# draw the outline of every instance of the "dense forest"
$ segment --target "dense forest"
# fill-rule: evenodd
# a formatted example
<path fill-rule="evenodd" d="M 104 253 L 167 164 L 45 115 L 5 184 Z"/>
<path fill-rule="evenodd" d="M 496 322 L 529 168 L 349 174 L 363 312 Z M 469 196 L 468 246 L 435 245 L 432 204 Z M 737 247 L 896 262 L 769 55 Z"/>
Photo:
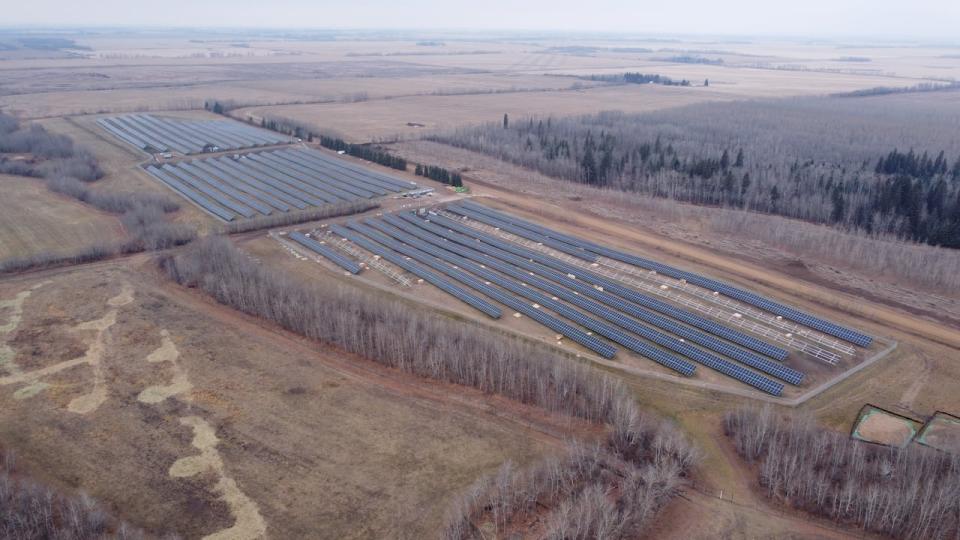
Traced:
<path fill-rule="evenodd" d="M 504 124 L 499 122 L 433 136 L 434 140 L 481 152 L 570 181 L 695 203 L 758 211 L 948 247 L 960 248 L 960 138 L 956 137 L 960 112 L 945 112 L 942 104 L 922 102 L 914 96 L 888 96 L 868 98 L 813 98 L 704 104 L 644 114 L 605 113 L 575 118 L 529 118 Z"/>

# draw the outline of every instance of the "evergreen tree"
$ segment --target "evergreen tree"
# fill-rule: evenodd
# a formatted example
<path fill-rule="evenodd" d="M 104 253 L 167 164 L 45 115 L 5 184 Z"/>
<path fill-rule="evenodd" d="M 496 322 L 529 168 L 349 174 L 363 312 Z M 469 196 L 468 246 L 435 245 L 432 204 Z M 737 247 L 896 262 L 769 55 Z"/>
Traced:
<path fill-rule="evenodd" d="M 738 152 L 735 161 L 734 166 L 739 168 L 744 166 L 744 153 L 742 147 L 738 150 Z"/>
<path fill-rule="evenodd" d="M 503 129 L 508 129 L 509 125 L 509 120 L 508 115 L 506 112 L 503 117 Z"/>

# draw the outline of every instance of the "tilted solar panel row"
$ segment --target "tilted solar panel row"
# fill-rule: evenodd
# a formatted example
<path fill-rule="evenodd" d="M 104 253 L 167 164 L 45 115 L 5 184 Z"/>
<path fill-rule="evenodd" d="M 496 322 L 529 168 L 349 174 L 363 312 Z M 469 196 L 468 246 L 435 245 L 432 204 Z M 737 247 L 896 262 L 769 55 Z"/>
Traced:
<path fill-rule="evenodd" d="M 169 132 L 171 137 L 175 137 L 180 141 L 191 146 L 197 151 L 201 151 L 206 142 L 198 138 L 192 133 L 186 130 L 178 123 L 171 122 L 158 117 L 154 117 L 149 115 L 134 115 L 145 122 L 159 128 L 165 132 Z"/>
<path fill-rule="evenodd" d="M 290 211 L 291 207 L 281 199 L 273 195 L 273 188 L 262 184 L 251 183 L 241 179 L 235 175 L 217 168 L 213 165 L 212 160 L 195 160 L 190 164 L 210 175 L 238 188 L 262 201 L 277 210 L 284 212 Z"/>
<path fill-rule="evenodd" d="M 326 175 L 335 176 L 362 186 L 384 190 L 388 192 L 395 192 L 405 189 L 410 189 L 410 186 L 399 188 L 394 183 L 381 180 L 371 174 L 360 172 L 340 166 L 325 159 L 320 159 L 316 152 L 305 149 L 284 149 L 277 152 L 291 159 L 295 159 Z"/>
<path fill-rule="evenodd" d="M 309 148 L 302 148 L 299 151 L 314 159 L 325 162 L 339 170 L 355 172 L 376 181 L 395 186 L 399 190 L 408 189 L 413 182 L 373 170 L 345 159 L 322 151 Z"/>
<path fill-rule="evenodd" d="M 577 328 L 539 310 L 496 288 L 484 283 L 461 270 L 455 269 L 436 261 L 432 256 L 418 249 L 397 242 L 364 225 L 351 221 L 347 226 L 397 252 L 402 253 L 442 273 L 521 313 L 593 351 L 607 358 L 612 358 L 616 352 L 616 348 Z M 584 318 L 581 314 L 577 313 L 570 316 Z"/>
<path fill-rule="evenodd" d="M 788 355 L 786 350 L 776 347 L 756 338 L 729 328 L 656 299 L 649 297 L 596 274 L 568 264 L 554 258 L 490 236 L 478 230 L 440 216 L 430 216 L 430 220 L 438 224 L 513 254 L 517 255 L 571 275 L 590 283 L 601 287 L 624 299 L 672 317 L 685 323 L 752 350 L 779 360 L 785 360 Z"/>
<path fill-rule="evenodd" d="M 220 218 L 226 221 L 231 221 L 235 219 L 236 215 L 228 210 L 221 207 L 217 204 L 163 171 L 156 167 L 148 166 L 146 171 L 188 199 Z"/>
<path fill-rule="evenodd" d="M 246 135 L 241 133 L 235 129 L 231 129 L 230 124 L 222 122 L 212 122 L 198 123 L 198 127 L 205 129 L 220 140 L 224 141 L 230 147 L 253 147 L 266 144 L 266 142 Z"/>
<path fill-rule="evenodd" d="M 164 164 L 161 169 L 174 176 L 186 184 L 203 193 L 219 204 L 247 218 L 253 217 L 256 213 L 249 208 L 241 204 L 231 200 L 202 182 L 176 167 L 169 164 Z"/>
<path fill-rule="evenodd" d="M 269 206 L 245 193 L 236 189 L 205 171 L 188 162 L 181 162 L 176 165 L 181 169 L 198 178 L 214 188 L 264 215 L 270 215 L 273 211 Z"/>
<path fill-rule="evenodd" d="M 765 310 L 860 346 L 867 347 L 873 342 L 872 337 L 768 299 L 760 295 L 734 287 L 719 281 L 690 272 L 681 270 L 668 265 L 615 250 L 584 240 L 560 233 L 515 217 L 507 215 L 474 203 L 467 203 L 466 207 L 474 211 L 498 220 L 508 220 L 514 225 L 533 233 L 549 237 L 612 259 L 653 270 L 676 279 L 683 279 L 689 282 L 724 294 L 732 298 Z"/>
<path fill-rule="evenodd" d="M 345 200 L 355 200 L 362 197 L 369 198 L 374 194 L 367 192 L 365 195 L 361 196 L 351 190 L 344 189 L 335 182 L 331 182 L 311 172 L 305 172 L 301 170 L 293 165 L 273 156 L 271 152 L 261 152 L 263 153 L 249 154 L 248 157 L 253 157 L 264 163 L 268 164 L 289 175 L 296 177 L 317 187 L 332 193 Z"/>
<path fill-rule="evenodd" d="M 115 136 L 137 148 L 144 150 L 148 148 L 149 144 L 135 136 L 126 132 L 110 123 L 105 119 L 101 118 L 96 121 L 102 127 Z"/>
<path fill-rule="evenodd" d="M 192 141 L 182 133 L 171 128 L 166 124 L 157 121 L 152 117 L 148 115 L 132 115 L 128 118 L 134 119 L 150 129 L 154 133 L 168 143 L 172 147 L 183 153 L 196 152 L 202 151 L 203 145 Z"/>
<path fill-rule="evenodd" d="M 458 299 L 493 318 L 500 318 L 502 314 L 499 308 L 492 304 L 452 283 L 436 274 L 373 242 L 339 225 L 333 224 L 329 227 L 332 232 L 355 243 L 371 253 L 375 254 L 423 279 Z"/>
<path fill-rule="evenodd" d="M 342 199 L 316 187 L 276 170 L 269 166 L 246 157 L 242 157 L 234 162 L 258 174 L 284 183 L 312 196 L 315 199 L 320 199 L 325 202 L 321 204 L 340 202 Z"/>
<path fill-rule="evenodd" d="M 336 201 L 341 201 L 352 200 L 357 198 L 354 194 L 348 193 L 335 187 L 319 181 L 302 173 L 282 164 L 278 164 L 276 158 L 269 158 L 264 155 L 267 153 L 252 153 L 246 155 L 245 159 L 257 164 L 270 170 L 274 176 L 282 179 L 291 178 L 311 187 L 319 193 L 323 194 L 328 198 L 332 198 Z"/>
<path fill-rule="evenodd" d="M 182 122 L 186 129 L 192 130 L 199 135 L 201 139 L 207 144 L 215 145 L 222 149 L 234 149 L 255 146 L 252 142 L 247 140 L 224 133 L 220 130 L 216 129 L 207 122 L 200 122 L 193 121 L 189 122 Z"/>
<path fill-rule="evenodd" d="M 430 222 L 418 219 L 408 214 L 399 214 L 402 219 L 437 236 L 452 240 L 473 251 L 481 253 L 489 257 L 501 260 L 528 271 L 532 274 L 548 278 L 572 290 L 600 301 L 605 304 L 653 325 L 705 346 L 732 358 L 757 365 L 766 365 L 770 362 L 755 354 L 673 321 L 667 318 L 642 308 L 602 289 L 571 278 L 566 274 L 505 251 L 494 246 L 479 242 L 466 235 L 462 235 Z M 391 222 L 397 217 L 387 215 L 383 218 Z"/>
<path fill-rule="evenodd" d="M 148 133 L 154 138 L 170 148 L 179 152 L 185 154 L 201 150 L 201 148 L 196 148 L 184 141 L 178 136 L 170 132 L 164 127 L 156 125 L 140 115 L 130 115 L 123 117 L 129 122 L 138 126 L 144 132 Z"/>
<path fill-rule="evenodd" d="M 356 263 L 342 255 L 333 249 L 315 240 L 308 237 L 302 233 L 294 231 L 287 236 L 292 240 L 323 256 L 349 272 L 353 274 L 357 274 L 361 271 L 361 267 Z"/>
<path fill-rule="evenodd" d="M 792 384 L 800 384 L 804 377 L 803 373 L 741 349 L 637 307 L 605 292 L 578 282 L 562 274 L 499 250 L 470 241 L 461 235 L 460 241 L 466 245 L 444 239 L 458 234 L 403 213 L 404 220 L 390 214 L 383 217 L 385 222 L 419 239 L 487 266 L 579 306 L 623 328 L 665 346 L 669 345 L 650 334 L 651 330 L 633 320 L 622 316 L 621 312 L 634 316 L 657 327 L 704 346 Z M 615 311 L 586 300 L 585 296 L 589 296 L 620 311 Z M 547 277 L 576 292 L 571 291 L 537 277 L 537 275 Z M 515 267 L 525 268 L 529 272 L 523 272 Z M 680 352 L 685 355 L 685 346 Z"/>
<path fill-rule="evenodd" d="M 382 193 L 376 193 L 363 187 L 355 186 L 332 177 L 323 175 L 313 170 L 292 161 L 288 161 L 276 155 L 276 152 L 260 152 L 257 157 L 298 174 L 314 183 L 337 190 L 337 194 L 343 194 L 342 196 L 350 200 L 362 198 L 365 199 L 371 199 Z"/>
<path fill-rule="evenodd" d="M 272 150 L 259 153 L 260 155 L 273 161 L 278 164 L 283 165 L 308 176 L 318 182 L 336 187 L 351 194 L 355 197 L 369 199 L 382 195 L 386 195 L 387 192 L 377 187 L 345 180 L 338 175 L 326 174 L 320 171 L 315 167 L 311 167 L 294 160 L 290 159 L 282 152 Z"/>
<path fill-rule="evenodd" d="M 375 185 L 365 183 L 361 185 L 342 179 L 341 175 L 331 174 L 322 172 L 316 166 L 311 166 L 304 161 L 300 161 L 291 156 L 292 152 L 274 151 L 268 151 L 261 154 L 262 155 L 271 157 L 279 162 L 311 176 L 323 182 L 332 184 L 359 197 L 370 198 L 377 196 L 387 195 L 389 192 Z"/>
<path fill-rule="evenodd" d="M 439 249 L 398 228 L 381 221 L 369 219 L 364 223 L 407 244 L 448 262 L 537 303 L 615 342 L 682 374 L 689 376 L 695 372 L 695 365 L 649 345 L 610 326 L 591 319 L 540 293 L 522 285 L 518 282 L 508 279 L 456 255 L 445 246 Z M 407 224 L 402 224 L 407 228 L 412 227 Z"/>
<path fill-rule="evenodd" d="M 181 152 L 186 152 L 187 148 L 177 143 L 171 144 L 168 139 L 150 127 L 145 125 L 133 116 L 114 117 L 114 119 L 118 124 L 122 124 L 127 130 L 138 133 L 140 137 L 148 141 L 152 147 L 163 150 L 167 150 L 172 149 Z"/>
<path fill-rule="evenodd" d="M 232 122 L 225 122 L 222 129 L 236 133 L 265 145 L 272 144 L 291 142 L 292 138 L 288 136 L 242 123 Z"/>
<path fill-rule="evenodd" d="M 211 164 L 228 171 L 243 179 L 252 182 L 258 182 L 275 190 L 274 195 L 291 204 L 301 209 L 311 206 L 320 206 L 326 204 L 323 200 L 311 196 L 293 187 L 264 175 L 253 169 L 245 166 L 242 160 L 235 160 L 225 157 L 208 159 Z M 283 197 L 278 193 L 284 193 Z"/>
<path fill-rule="evenodd" d="M 360 166 L 350 162 L 344 159 L 326 155 L 322 152 L 310 149 L 301 149 L 296 151 L 301 153 L 320 162 L 324 162 L 342 171 L 347 171 L 359 174 L 373 181 L 394 187 L 394 191 L 404 191 L 416 187 L 415 183 L 398 178 L 389 176 Z"/>
<path fill-rule="evenodd" d="M 534 240 L 564 253 L 592 263 L 597 261 L 596 255 L 577 246 L 571 246 L 564 242 L 558 241 L 548 237 L 536 234 L 502 220 L 490 217 L 484 214 L 456 205 L 449 205 L 446 210 L 483 222 L 520 236 Z"/>
<path fill-rule="evenodd" d="M 112 117 L 109 120 L 122 129 L 130 133 L 134 133 L 139 138 L 147 143 L 151 147 L 157 150 L 164 151 L 170 150 L 169 147 L 163 142 L 153 137 L 149 133 L 145 133 L 135 125 L 130 122 L 124 117 Z"/>

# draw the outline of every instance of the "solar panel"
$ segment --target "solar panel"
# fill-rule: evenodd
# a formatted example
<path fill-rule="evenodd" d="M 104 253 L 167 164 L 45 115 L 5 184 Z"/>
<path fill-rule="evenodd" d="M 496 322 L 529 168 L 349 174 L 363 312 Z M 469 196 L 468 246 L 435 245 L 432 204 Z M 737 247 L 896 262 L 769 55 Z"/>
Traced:
<path fill-rule="evenodd" d="M 417 186 L 415 183 L 380 173 L 376 171 L 359 166 L 344 159 L 327 155 L 320 151 L 309 149 L 292 150 L 298 152 L 316 161 L 324 163 L 339 170 L 358 174 L 362 177 L 375 182 L 393 186 L 394 190 L 399 191 L 409 190 Z"/>
<path fill-rule="evenodd" d="M 337 186 L 346 191 L 353 193 L 359 197 L 370 198 L 387 195 L 388 191 L 372 184 L 367 183 L 361 184 L 353 183 L 344 177 L 340 175 L 325 173 L 319 170 L 305 161 L 301 161 L 294 157 L 292 152 L 282 151 L 272 151 L 261 154 L 270 157 L 305 174 L 308 174 L 322 182 Z"/>
<path fill-rule="evenodd" d="M 466 247 L 452 241 L 443 241 L 444 236 L 436 232 L 437 227 L 428 233 L 429 223 L 409 217 L 410 221 L 419 221 L 423 227 L 387 214 L 382 219 L 391 225 L 424 241 L 482 264 L 579 306 L 629 331 L 640 334 L 647 333 L 642 325 L 621 315 L 622 312 L 757 369 L 792 384 L 800 384 L 804 377 L 803 373 L 764 358 L 697 331 L 624 301 L 613 295 L 584 284 L 563 274 L 493 248 L 485 248 L 482 244 Z M 591 297 L 614 309 L 614 311 L 585 299 Z M 560 287 L 539 277 L 549 278 L 565 287 Z M 517 269 L 522 267 L 526 272 Z"/>
<path fill-rule="evenodd" d="M 615 260 L 656 271 L 659 273 L 716 291 L 735 299 L 773 313 L 860 346 L 867 347 L 872 343 L 872 337 L 800 311 L 751 292 L 742 290 L 719 281 L 650 260 L 607 248 L 597 244 L 560 233 L 515 217 L 484 207 L 481 212 L 475 202 L 464 205 L 477 214 L 487 216 L 491 219 L 504 220 L 530 233 L 543 235 Z"/>
<path fill-rule="evenodd" d="M 164 124 L 156 121 L 152 116 L 134 114 L 129 116 L 130 120 L 135 120 L 144 126 L 146 126 L 158 137 L 168 144 L 175 150 L 184 154 L 194 153 L 203 151 L 203 145 L 194 143 L 187 137 Z"/>
<path fill-rule="evenodd" d="M 181 162 L 177 165 L 185 171 L 202 180 L 207 184 L 215 188 L 221 192 L 246 205 L 264 215 L 269 215 L 273 212 L 271 208 L 259 200 L 234 188 L 230 185 L 220 180 L 204 170 L 195 166 L 191 163 L 187 162 Z"/>
<path fill-rule="evenodd" d="M 276 159 L 269 156 L 269 152 L 247 154 L 246 157 L 249 159 L 283 173 L 288 177 L 295 178 L 324 192 L 329 193 L 344 201 L 348 201 L 355 200 L 359 198 L 356 194 L 341 189 L 335 185 L 319 180 L 315 176 L 306 174 L 287 165 Z"/>
<path fill-rule="evenodd" d="M 596 262 L 597 258 L 594 254 L 575 246 L 571 246 L 563 242 L 557 241 L 547 237 L 533 233 L 504 221 L 490 217 L 456 205 L 450 205 L 446 208 L 452 212 L 472 218 L 489 224 L 520 236 L 529 237 L 552 248 L 589 262 Z"/>
<path fill-rule="evenodd" d="M 275 190 L 266 185 L 255 182 L 249 182 L 238 177 L 238 176 L 217 168 L 208 160 L 195 160 L 191 164 L 207 173 L 244 191 L 257 198 L 275 209 L 283 212 L 287 212 L 291 210 L 290 205 L 284 202 L 281 197 L 274 196 Z M 277 192 L 277 195 L 282 195 L 282 192 Z"/>
<path fill-rule="evenodd" d="M 377 194 L 362 188 L 353 186 L 320 174 L 310 169 L 296 163 L 284 160 L 276 156 L 274 152 L 265 151 L 257 154 L 257 157 L 275 166 L 279 169 L 295 175 L 304 180 L 335 193 L 349 200 L 355 200 L 361 198 L 373 198 Z"/>
<path fill-rule="evenodd" d="M 460 270 L 449 267 L 436 261 L 428 254 L 418 249 L 397 242 L 365 226 L 355 222 L 349 222 L 349 227 L 400 253 L 404 254 L 442 273 L 521 313 L 593 351 L 607 358 L 613 358 L 617 349 L 589 334 L 552 316 L 546 314 L 492 286 L 488 285 Z M 574 317 L 582 314 L 569 314 Z"/>
<path fill-rule="evenodd" d="M 364 237 L 336 224 L 332 224 L 330 228 L 332 232 L 350 241 L 423 279 L 458 299 L 493 318 L 501 318 L 501 312 L 498 307 L 468 292 L 436 274 L 400 256 L 388 249 L 380 246 Z"/>
<path fill-rule="evenodd" d="M 201 180 L 191 176 L 184 171 L 171 164 L 164 164 L 161 168 L 197 190 L 206 195 L 221 205 L 245 217 L 249 218 L 254 216 L 255 212 L 249 208 L 228 198 L 221 193 L 209 186 Z"/>
<path fill-rule="evenodd" d="M 231 221 L 237 218 L 235 214 L 217 204 L 163 171 L 153 166 L 144 168 L 147 172 L 199 206 L 218 217 L 226 221 Z"/>
<path fill-rule="evenodd" d="M 317 198 L 323 199 L 326 203 L 336 203 L 344 200 L 342 198 L 304 182 L 298 178 L 283 173 L 268 165 L 252 159 L 245 157 L 234 162 L 243 164 L 241 165 L 259 174 L 284 183 L 294 187 Z"/>
<path fill-rule="evenodd" d="M 493 237 L 475 229 L 440 216 L 430 216 L 431 221 L 505 251 L 539 263 L 551 268 L 574 276 L 593 285 L 597 285 L 622 298 L 677 319 L 685 323 L 752 350 L 779 360 L 785 360 L 788 355 L 787 351 L 746 334 L 734 330 L 656 299 L 646 296 L 606 278 L 538 252 L 533 251 Z"/>
<path fill-rule="evenodd" d="M 349 272 L 353 274 L 357 274 L 361 271 L 361 267 L 356 263 L 327 246 L 317 241 L 306 236 L 302 233 L 296 231 L 289 233 L 288 237 L 298 243 L 323 256 Z"/>
<path fill-rule="evenodd" d="M 251 168 L 244 166 L 243 162 L 224 157 L 207 160 L 212 164 L 249 181 L 255 181 L 270 187 L 277 192 L 285 194 L 284 200 L 301 209 L 310 206 L 321 206 L 327 204 L 326 201 L 316 198 L 284 183 L 266 176 Z M 279 193 L 274 193 L 279 197 Z"/>

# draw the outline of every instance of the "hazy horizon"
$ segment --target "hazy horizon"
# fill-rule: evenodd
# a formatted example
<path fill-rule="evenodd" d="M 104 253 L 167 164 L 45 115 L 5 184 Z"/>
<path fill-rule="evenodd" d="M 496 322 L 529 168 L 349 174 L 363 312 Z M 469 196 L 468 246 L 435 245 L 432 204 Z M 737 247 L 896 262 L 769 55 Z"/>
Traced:
<path fill-rule="evenodd" d="M 159 9 L 146 9 L 141 5 L 113 0 L 98 2 L 67 2 L 63 0 L 38 0 L 27 4 L 16 4 L 6 8 L 4 28 L 99 28 L 321 30 L 465 31 L 472 32 L 506 31 L 673 35 L 845 38 L 933 41 L 957 41 L 957 28 L 960 24 L 960 3 L 943 0 L 922 0 L 908 4 L 892 0 L 853 0 L 840 3 L 823 0 L 789 4 L 756 0 L 735 0 L 721 4 L 699 0 L 687 0 L 668 4 L 619 0 L 599 0 L 587 6 L 540 0 L 519 3 L 497 0 L 460 6 L 434 0 L 414 0 L 401 4 L 377 0 L 359 0 L 351 4 L 282 0 L 268 4 L 262 2 L 214 0 L 197 5 L 183 0 L 172 0 Z"/>

